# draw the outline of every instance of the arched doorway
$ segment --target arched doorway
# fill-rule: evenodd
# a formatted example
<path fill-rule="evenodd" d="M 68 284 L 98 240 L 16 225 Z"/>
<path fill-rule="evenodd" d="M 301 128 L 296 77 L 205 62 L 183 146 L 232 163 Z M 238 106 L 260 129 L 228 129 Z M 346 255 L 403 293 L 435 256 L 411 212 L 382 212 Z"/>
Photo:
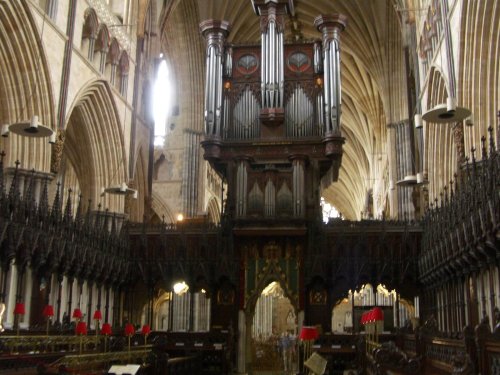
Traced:
<path fill-rule="evenodd" d="M 296 348 L 297 324 L 297 315 L 296 310 L 282 288 L 279 282 L 272 281 L 263 289 L 255 304 L 252 322 L 251 337 L 251 350 L 253 374 L 268 373 L 271 371 L 285 371 L 285 373 L 291 373 L 296 370 L 297 366 Z"/>
<path fill-rule="evenodd" d="M 380 307 L 384 313 L 384 330 L 391 331 L 398 327 L 406 325 L 414 324 L 415 318 L 415 309 L 412 303 L 402 297 L 395 289 L 391 290 L 380 284 L 375 287 L 368 283 L 356 291 L 349 290 L 346 297 L 341 300 L 333 307 L 332 314 L 332 333 L 357 333 L 361 331 L 360 320 L 363 313 L 374 307 Z"/>

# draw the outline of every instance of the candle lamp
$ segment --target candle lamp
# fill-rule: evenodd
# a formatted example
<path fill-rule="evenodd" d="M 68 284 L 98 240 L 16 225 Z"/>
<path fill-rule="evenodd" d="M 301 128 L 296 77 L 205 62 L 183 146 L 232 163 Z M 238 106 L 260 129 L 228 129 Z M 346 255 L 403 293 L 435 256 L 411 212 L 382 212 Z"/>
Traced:
<path fill-rule="evenodd" d="M 87 335 L 87 326 L 85 322 L 79 321 L 76 326 L 76 331 L 75 329 L 76 335 L 80 336 L 80 346 L 79 351 L 81 355 L 82 352 L 82 345 L 83 335 Z"/>
<path fill-rule="evenodd" d="M 46 331 L 47 337 L 49 334 L 50 320 L 54 315 L 54 310 L 52 305 L 46 305 L 44 308 L 42 313 L 43 315 L 46 319 Z"/>
<path fill-rule="evenodd" d="M 104 323 L 101 330 L 101 334 L 104 335 L 104 352 L 106 352 L 107 346 L 107 342 L 108 336 L 112 334 L 112 332 L 111 325 L 108 323 Z"/>
<path fill-rule="evenodd" d="M 24 303 L 17 302 L 14 309 L 15 320 L 17 329 L 17 334 L 19 337 L 19 328 L 20 324 L 19 319 L 20 321 L 20 315 L 25 315 L 25 307 Z"/>
<path fill-rule="evenodd" d="M 97 310 L 94 312 L 93 319 L 95 322 L 96 336 L 98 336 L 99 332 L 99 324 L 101 319 L 102 321 L 102 314 L 100 310 Z"/>
<path fill-rule="evenodd" d="M 319 335 L 316 327 L 310 326 L 303 326 L 300 333 L 299 338 L 303 343 L 304 347 L 303 358 L 303 367 L 306 360 L 311 355 L 312 347 L 312 343 L 317 339 Z"/>
<path fill-rule="evenodd" d="M 128 338 L 128 347 L 129 357 L 130 355 L 131 337 L 135 332 L 135 328 L 132 323 L 127 323 L 125 326 L 125 334 Z"/>

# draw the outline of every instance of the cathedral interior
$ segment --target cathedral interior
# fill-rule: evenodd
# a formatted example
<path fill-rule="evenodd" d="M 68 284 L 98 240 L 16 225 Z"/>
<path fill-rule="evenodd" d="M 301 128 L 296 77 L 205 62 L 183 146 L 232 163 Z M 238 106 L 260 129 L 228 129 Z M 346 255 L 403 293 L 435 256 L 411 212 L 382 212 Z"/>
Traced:
<path fill-rule="evenodd" d="M 0 0 L 0 374 L 370 374 L 500 374 L 500 1 L 489 0 Z"/>

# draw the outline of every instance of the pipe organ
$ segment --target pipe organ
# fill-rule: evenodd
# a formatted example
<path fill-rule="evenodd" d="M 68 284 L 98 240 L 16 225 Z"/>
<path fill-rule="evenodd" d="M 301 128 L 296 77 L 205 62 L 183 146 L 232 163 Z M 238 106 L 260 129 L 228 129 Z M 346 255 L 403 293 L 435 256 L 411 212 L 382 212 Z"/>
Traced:
<path fill-rule="evenodd" d="M 219 22 L 212 20 L 207 20 L 200 24 L 201 31 L 207 42 L 206 70 L 205 103 L 205 111 L 204 115 L 205 129 L 205 133 L 207 137 L 212 137 L 217 138 L 221 136 L 222 86 L 224 46 L 225 38 L 229 31 L 230 27 L 229 23 L 225 21 Z"/>
<path fill-rule="evenodd" d="M 285 43 L 285 18 L 294 14 L 293 0 L 253 0 L 254 11 L 260 17 L 261 45 L 247 45 L 223 44 L 230 30 L 228 22 L 208 20 L 199 24 L 207 43 L 207 80 L 205 96 L 205 138 L 203 142 L 204 156 L 219 174 L 228 181 L 229 190 L 226 208 L 227 213 L 241 219 L 274 218 L 288 218 L 307 219 L 318 215 L 320 195 L 320 180 L 324 177 L 330 181 L 336 180 L 340 166 L 343 141 L 340 124 L 341 89 L 340 80 L 340 32 L 346 27 L 346 19 L 343 15 L 319 16 L 314 20 L 323 41 Z"/>
<path fill-rule="evenodd" d="M 253 1 L 255 11 L 260 17 L 261 39 L 261 83 L 262 107 L 261 118 L 263 122 L 273 123 L 281 120 L 283 116 L 284 82 L 284 18 L 286 14 L 293 13 L 293 2 L 285 1 L 268 2 L 267 1 Z"/>

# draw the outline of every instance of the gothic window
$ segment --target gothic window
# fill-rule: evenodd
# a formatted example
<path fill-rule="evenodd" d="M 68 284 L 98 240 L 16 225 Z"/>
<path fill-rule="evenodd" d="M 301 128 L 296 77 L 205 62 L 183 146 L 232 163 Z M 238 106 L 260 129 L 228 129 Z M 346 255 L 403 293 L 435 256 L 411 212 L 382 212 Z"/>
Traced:
<path fill-rule="evenodd" d="M 40 0 L 39 3 L 40 6 L 45 12 L 52 20 L 56 20 L 55 19 L 57 15 L 58 0 Z"/>
<path fill-rule="evenodd" d="M 155 145 L 159 147 L 163 145 L 168 132 L 167 126 L 167 122 L 172 113 L 172 104 L 175 96 L 172 81 L 172 73 L 166 60 L 161 53 L 160 59 L 156 59 L 157 64 L 156 69 L 156 77 L 153 89 L 153 112 L 155 135 Z"/>
<path fill-rule="evenodd" d="M 210 330 L 210 299 L 204 289 L 201 290 L 193 294 L 193 324 L 192 331 L 197 332 L 205 332 Z"/>
<path fill-rule="evenodd" d="M 104 74 L 106 66 L 107 55 L 109 48 L 109 42 L 110 38 L 109 31 L 106 25 L 104 24 L 100 26 L 96 41 L 95 40 L 94 54 L 98 63 L 98 68 L 101 74 Z"/>
<path fill-rule="evenodd" d="M 84 19 L 85 17 L 82 33 L 82 49 L 81 47 L 83 53 L 87 52 L 87 58 L 91 61 L 93 61 L 95 40 L 97 35 L 99 25 L 97 15 L 94 9 L 88 8 L 85 12 Z"/>
<path fill-rule="evenodd" d="M 126 97 L 127 95 L 128 84 L 129 72 L 129 60 L 128 55 L 126 51 L 123 51 L 120 57 L 119 62 L 118 68 L 119 72 L 119 81 L 118 79 L 119 90 L 122 96 Z"/>
<path fill-rule="evenodd" d="M 107 56 L 105 73 L 111 85 L 115 85 L 117 69 L 119 61 L 120 55 L 120 48 L 118 43 L 116 39 L 112 39 Z"/>

